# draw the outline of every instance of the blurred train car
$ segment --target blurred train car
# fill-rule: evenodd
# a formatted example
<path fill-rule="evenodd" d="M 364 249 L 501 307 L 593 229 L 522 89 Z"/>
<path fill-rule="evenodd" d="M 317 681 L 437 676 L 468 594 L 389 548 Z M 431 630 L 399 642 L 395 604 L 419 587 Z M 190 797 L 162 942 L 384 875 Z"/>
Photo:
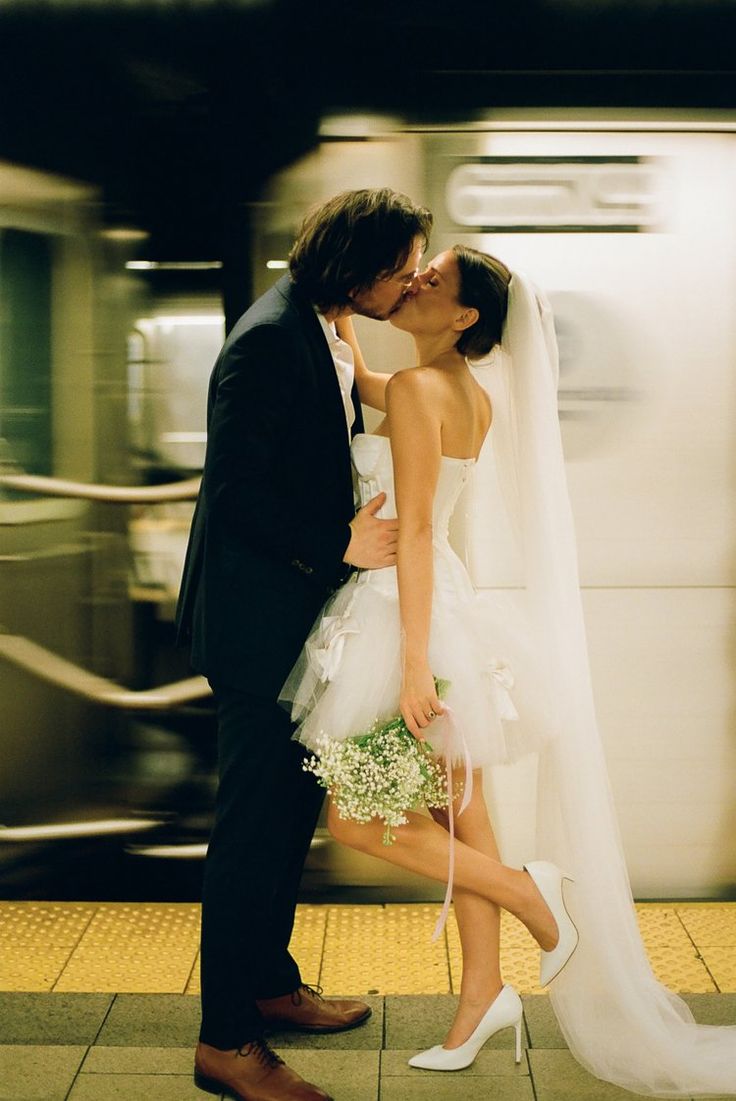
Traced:
<path fill-rule="evenodd" d="M 638 898 L 729 896 L 736 885 L 736 806 L 732 780 L 736 758 L 733 685 L 735 542 L 733 481 L 736 411 L 736 119 L 720 116 L 504 112 L 448 126 L 358 115 L 324 118 L 318 149 L 276 176 L 252 216 L 252 284 L 257 295 L 280 275 L 295 231 L 307 207 L 344 188 L 390 185 L 429 205 L 435 214 L 432 253 L 459 241 L 489 250 L 532 275 L 548 292 L 555 311 L 561 358 L 560 414 L 579 543 L 581 576 L 597 704 L 633 887 Z M 166 685 L 171 706 L 147 712 L 145 695 L 118 707 L 112 699 L 82 702 L 78 685 L 49 684 L 0 643 L 3 823 L 11 827 L 45 826 L 30 859 L 26 835 L 0 830 L 0 876 L 22 883 L 19 867 L 47 858 L 54 824 L 87 822 L 88 844 L 125 872 L 131 893 L 153 878 L 167 891 L 191 889 L 197 877 L 172 870 L 201 860 L 212 787 L 212 725 L 208 702 L 171 646 L 171 620 L 191 504 L 167 500 L 167 483 L 195 475 L 203 459 L 206 382 L 224 330 L 220 304 L 212 290 L 160 293 L 136 258 L 133 240 L 104 241 L 85 231 L 107 281 L 109 328 L 75 390 L 68 389 L 64 356 L 90 344 L 54 329 L 64 321 L 52 300 L 47 400 L 63 439 L 85 438 L 88 462 L 59 449 L 43 469 L 20 448 L 29 431 L 4 431 L 10 458 L 30 471 L 105 483 L 159 485 L 159 502 L 81 504 L 68 497 L 0 502 L 1 627 L 139 692 Z M 321 827 L 310 855 L 303 887 L 321 898 L 347 889 L 362 897 L 436 897 L 441 888 L 338 849 Z M 515 585 L 514 562 L 490 472 L 483 468 L 454 532 L 458 541 L 497 548 L 493 571 L 481 553 L 472 563 L 477 585 L 490 593 Z M 489 771 L 485 781 L 506 859 L 520 864 L 534 844 L 534 760 Z M 389 326 L 358 319 L 368 361 L 386 371 L 411 365 L 410 342 Z M 65 573 L 72 545 L 76 574 Z"/>
<path fill-rule="evenodd" d="M 179 522 L 162 480 L 166 456 L 147 455 L 140 450 L 137 396 L 136 320 L 142 312 L 139 284 L 124 266 L 144 235 L 134 228 L 103 229 L 99 194 L 80 182 L 0 163 L 0 463 L 0 890 L 5 896 L 56 897 L 126 897 L 141 882 L 137 864 L 131 870 L 126 853 L 134 839 L 174 820 L 180 843 L 189 822 L 198 842 L 206 835 L 211 798 L 214 751 L 207 685 L 190 680 L 184 654 L 174 655 L 170 669 L 157 612 L 179 585 L 164 556 L 138 547 L 145 539 L 150 498 L 159 499 L 170 529 L 187 526 L 198 480 L 184 481 L 185 517 Z M 181 462 L 177 462 L 175 496 L 182 496 Z M 168 683 L 180 685 L 173 693 L 160 689 Z"/>

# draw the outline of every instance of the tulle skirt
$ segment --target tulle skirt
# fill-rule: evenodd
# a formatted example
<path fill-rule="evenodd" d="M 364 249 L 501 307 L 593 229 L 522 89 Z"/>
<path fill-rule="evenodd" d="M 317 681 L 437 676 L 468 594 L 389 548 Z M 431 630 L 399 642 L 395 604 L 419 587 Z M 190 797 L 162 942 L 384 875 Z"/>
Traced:
<path fill-rule="evenodd" d="M 442 754 L 450 744 L 457 764 L 463 741 L 474 767 L 511 762 L 537 746 L 543 734 L 538 721 L 523 721 L 530 711 L 528 698 L 517 707 L 515 679 L 531 682 L 528 654 L 518 644 L 524 630 L 511 630 L 512 620 L 497 604 L 476 594 L 460 561 L 453 555 L 436 558 L 429 652 L 430 666 L 435 676 L 450 682 L 444 698 L 452 716 L 452 725 L 463 737 L 448 739 L 444 716 L 434 721 L 424 732 L 435 750 Z M 314 750 L 319 738 L 342 739 L 367 732 L 373 726 L 398 714 L 401 673 L 401 634 L 395 569 L 355 574 L 327 603 L 279 697 L 298 725 L 294 738 Z M 514 652 L 515 663 L 504 650 Z"/>

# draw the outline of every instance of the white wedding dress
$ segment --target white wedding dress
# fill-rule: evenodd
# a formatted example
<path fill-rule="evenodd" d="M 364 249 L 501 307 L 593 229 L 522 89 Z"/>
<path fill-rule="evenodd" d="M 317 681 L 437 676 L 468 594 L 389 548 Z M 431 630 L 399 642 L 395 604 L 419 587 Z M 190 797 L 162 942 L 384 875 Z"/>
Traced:
<path fill-rule="evenodd" d="M 495 417 L 480 460 L 492 466 L 518 550 L 520 585 L 489 600 L 476 596 L 462 561 L 454 554 L 447 537 L 449 518 L 474 468 L 472 461 L 443 458 L 434 506 L 434 584 L 430 660 L 434 674 L 452 681 L 447 698 L 475 765 L 512 761 L 529 749 L 537 754 L 536 843 L 528 858 L 551 860 L 575 879 L 565 898 L 581 938 L 574 955 L 550 988 L 550 1002 L 572 1054 L 592 1074 L 642 1095 L 677 1098 L 736 1094 L 736 1027 L 697 1025 L 686 1003 L 656 980 L 639 933 L 594 704 L 578 579 L 576 543 L 557 413 L 558 361 L 551 313 L 545 297 L 526 276 L 514 272 L 509 289 L 509 306 L 502 344 L 486 360 L 472 365 L 491 398 Z M 320 734 L 341 738 L 367 730 L 375 720 L 396 714 L 401 664 L 396 572 L 390 569 L 358 573 L 328 603 L 281 695 L 292 702 L 298 738 L 311 747 Z M 386 490 L 385 515 L 396 514 L 389 440 L 360 434 L 352 445 L 362 502 Z M 478 481 L 468 485 L 468 517 L 490 508 Z M 470 532 L 470 553 L 490 553 L 476 545 Z"/>
<path fill-rule="evenodd" d="M 397 572 L 395 567 L 358 572 L 327 604 L 280 696 L 292 704 L 292 718 L 299 723 L 295 737 L 311 749 L 317 749 L 317 739 L 325 736 L 339 740 L 368 731 L 374 723 L 398 715 L 401 667 Z M 475 460 L 442 456 L 433 509 L 433 560 L 434 582 L 429 660 L 434 675 L 451 683 L 445 697 L 474 767 L 509 761 L 517 756 L 512 736 L 501 720 L 516 720 L 517 714 L 509 694 L 514 675 L 503 655 L 492 644 L 487 611 L 476 594 L 464 564 L 449 544 L 449 526 L 452 513 L 475 467 Z M 379 435 L 357 434 L 352 443 L 352 456 L 361 506 L 383 491 L 387 499 L 378 516 L 396 517 L 396 511 L 390 439 Z M 444 749 L 445 720 L 439 718 L 425 732 L 436 750 Z"/>

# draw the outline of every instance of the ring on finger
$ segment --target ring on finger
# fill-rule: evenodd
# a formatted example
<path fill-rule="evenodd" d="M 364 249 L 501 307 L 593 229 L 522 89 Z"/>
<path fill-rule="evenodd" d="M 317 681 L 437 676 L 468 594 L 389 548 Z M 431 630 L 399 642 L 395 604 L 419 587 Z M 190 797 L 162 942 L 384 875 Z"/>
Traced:
<path fill-rule="evenodd" d="M 430 721 L 435 719 L 436 717 L 436 713 L 434 710 L 430 709 L 428 713 L 428 717 Z"/>

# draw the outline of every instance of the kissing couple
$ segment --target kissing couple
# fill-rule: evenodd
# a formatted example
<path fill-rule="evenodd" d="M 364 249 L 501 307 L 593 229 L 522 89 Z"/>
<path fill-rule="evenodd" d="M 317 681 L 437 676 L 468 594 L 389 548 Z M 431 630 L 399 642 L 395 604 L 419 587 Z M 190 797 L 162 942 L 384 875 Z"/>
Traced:
<path fill-rule="evenodd" d="M 412 736 L 426 743 L 450 774 L 448 806 L 408 815 L 386 847 L 382 821 L 342 818 L 330 796 L 327 825 L 338 841 L 450 885 L 464 958 L 458 1010 L 444 1039 L 410 1059 L 411 1066 L 450 1072 L 470 1065 L 490 1035 L 513 1026 L 520 1061 L 522 1005 L 517 992 L 502 981 L 499 941 L 501 907 L 523 922 L 540 947 L 540 975 L 572 1053 L 591 1073 L 635 1091 L 669 1097 L 736 1092 L 736 1029 L 697 1026 L 684 1003 L 655 982 L 639 937 L 593 706 L 556 403 L 557 356 L 551 312 L 543 292 L 500 260 L 460 243 L 424 262 L 432 225 L 431 212 L 387 188 L 338 194 L 306 217 L 289 256 L 289 271 L 233 326 L 209 381 L 206 465 L 191 531 L 177 615 L 179 638 L 213 688 L 218 720 L 219 785 L 203 885 L 201 958 L 202 1020 L 194 1080 L 203 1090 L 243 1101 L 325 1101 L 329 1095 L 291 1070 L 266 1043 L 269 1029 L 326 1033 L 359 1027 L 371 1014 L 362 1001 L 326 999 L 305 983 L 289 950 L 300 876 L 325 793 L 303 763 L 327 739 L 342 741 L 399 712 Z M 525 576 L 518 600 L 492 624 L 447 536 L 450 517 L 488 439 Z M 502 863 L 482 793 L 482 771 L 530 750 L 539 756 L 537 853 L 521 870 Z M 390 323 L 414 338 L 417 366 L 394 373 L 368 368 L 351 326 L 353 313 Z M 518 636 L 520 624 L 533 655 L 534 687 L 515 691 L 497 641 Z M 385 414 L 373 434 L 364 433 L 361 402 Z M 440 699 L 437 677 L 450 685 Z"/>

